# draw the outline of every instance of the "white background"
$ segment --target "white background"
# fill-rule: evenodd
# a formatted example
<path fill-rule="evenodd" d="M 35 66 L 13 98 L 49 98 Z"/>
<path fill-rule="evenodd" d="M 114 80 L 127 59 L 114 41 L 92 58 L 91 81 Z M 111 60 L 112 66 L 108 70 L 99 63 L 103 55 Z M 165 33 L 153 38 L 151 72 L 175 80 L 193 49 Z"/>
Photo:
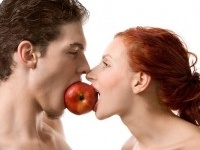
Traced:
<path fill-rule="evenodd" d="M 90 18 L 84 26 L 85 33 L 88 44 L 86 54 L 91 67 L 93 67 L 101 60 L 101 56 L 107 45 L 112 39 L 115 33 L 134 26 L 156 26 L 171 29 L 180 35 L 186 43 L 190 51 L 197 53 L 200 60 L 200 36 L 200 6 L 198 0 L 79 0 L 90 12 Z M 66 109 L 62 118 L 65 134 L 66 132 L 66 138 L 68 142 L 74 150 L 120 150 L 122 145 L 130 135 L 129 131 L 122 123 L 118 117 L 116 116 L 100 121 L 95 118 L 95 114 L 93 112 L 80 116 L 73 115 Z M 200 64 L 198 61 L 198 68 Z"/>

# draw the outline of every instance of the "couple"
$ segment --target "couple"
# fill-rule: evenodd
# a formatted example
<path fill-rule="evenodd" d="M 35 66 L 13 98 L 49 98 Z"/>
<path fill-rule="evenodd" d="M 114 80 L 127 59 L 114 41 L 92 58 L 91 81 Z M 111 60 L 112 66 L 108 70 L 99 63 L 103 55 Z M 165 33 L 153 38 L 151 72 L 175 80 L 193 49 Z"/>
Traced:
<path fill-rule="evenodd" d="M 36 150 L 68 150 L 72 149 L 65 140 L 62 124 L 60 118 L 65 108 L 63 96 L 68 86 L 77 81 L 81 80 L 81 75 L 85 73 L 87 78 L 100 95 L 97 109 L 95 113 L 98 119 L 104 119 L 117 114 L 133 135 L 122 147 L 123 150 L 170 150 L 175 149 L 186 150 L 190 149 L 194 150 L 198 150 L 200 146 L 200 131 L 199 127 L 200 119 L 200 85 L 199 74 L 196 70 L 195 65 L 197 59 L 196 55 L 188 51 L 184 44 L 174 32 L 165 29 L 150 27 L 139 27 L 131 28 L 116 34 L 102 56 L 102 62 L 91 70 L 86 59 L 84 52 L 86 48 L 86 39 L 85 39 L 82 26 L 89 16 L 89 12 L 82 4 L 75 0 L 3 0 L 0 7 L 0 102 L 0 119 L 1 123 L 0 134 L 0 149 L 19 150 L 23 149 Z M 195 61 L 192 65 L 189 61 L 189 56 L 193 57 Z M 172 110 L 176 110 L 177 114 L 173 113 Z"/>

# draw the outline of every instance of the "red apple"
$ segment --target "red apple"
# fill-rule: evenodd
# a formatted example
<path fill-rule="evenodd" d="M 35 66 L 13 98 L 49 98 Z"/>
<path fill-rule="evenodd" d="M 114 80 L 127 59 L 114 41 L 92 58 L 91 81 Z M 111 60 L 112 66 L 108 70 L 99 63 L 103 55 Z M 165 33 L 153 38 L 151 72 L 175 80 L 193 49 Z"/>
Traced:
<path fill-rule="evenodd" d="M 71 112 L 77 115 L 81 115 L 89 112 L 93 109 L 97 101 L 98 97 L 98 95 L 94 88 L 90 85 L 86 83 L 82 82 L 79 81 L 79 82 L 74 83 L 68 87 L 68 88 L 65 93 L 65 104 L 67 109 Z"/>

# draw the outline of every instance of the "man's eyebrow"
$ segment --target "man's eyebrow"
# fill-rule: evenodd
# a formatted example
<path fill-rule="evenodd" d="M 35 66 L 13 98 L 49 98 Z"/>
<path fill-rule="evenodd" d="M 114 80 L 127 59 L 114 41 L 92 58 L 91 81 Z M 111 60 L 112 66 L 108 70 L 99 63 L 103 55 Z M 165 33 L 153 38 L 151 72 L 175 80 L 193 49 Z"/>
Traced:
<path fill-rule="evenodd" d="M 80 50 L 84 50 L 85 49 L 83 45 L 83 44 L 75 42 L 76 43 L 72 43 L 68 45 L 72 48 L 74 47 L 74 48 L 78 47 Z"/>

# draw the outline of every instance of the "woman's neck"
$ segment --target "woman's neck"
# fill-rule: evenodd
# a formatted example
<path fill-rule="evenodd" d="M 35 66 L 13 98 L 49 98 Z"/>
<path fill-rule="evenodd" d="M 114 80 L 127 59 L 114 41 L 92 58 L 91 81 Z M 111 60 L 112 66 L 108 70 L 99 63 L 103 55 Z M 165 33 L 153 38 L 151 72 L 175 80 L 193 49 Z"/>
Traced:
<path fill-rule="evenodd" d="M 150 145 L 153 143 L 157 143 L 158 145 L 158 141 L 160 141 L 163 139 L 160 139 L 161 135 L 166 135 L 171 127 L 170 123 L 171 124 L 173 124 L 174 120 L 178 118 L 169 110 L 163 106 L 159 105 L 152 105 L 154 106 L 144 103 L 148 100 L 138 100 L 137 105 L 133 106 L 132 110 L 127 114 L 123 116 L 121 116 L 123 123 L 127 126 L 131 133 L 135 136 L 139 143 L 141 143 L 144 145 Z"/>

